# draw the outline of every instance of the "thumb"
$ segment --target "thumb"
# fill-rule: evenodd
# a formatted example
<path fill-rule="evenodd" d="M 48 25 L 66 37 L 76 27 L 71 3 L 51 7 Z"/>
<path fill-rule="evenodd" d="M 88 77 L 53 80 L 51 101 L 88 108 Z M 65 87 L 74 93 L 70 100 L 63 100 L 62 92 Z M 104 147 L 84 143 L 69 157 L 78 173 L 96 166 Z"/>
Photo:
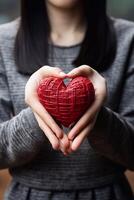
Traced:
<path fill-rule="evenodd" d="M 77 68 L 76 68 L 72 70 L 68 73 L 67 72 L 67 77 L 72 78 L 73 78 L 80 75 L 80 70 Z"/>
<path fill-rule="evenodd" d="M 43 66 L 40 70 L 40 76 L 43 78 L 52 76 L 62 78 L 64 78 L 66 75 L 61 69 L 57 67 Z"/>
<path fill-rule="evenodd" d="M 51 76 L 53 76 L 63 78 L 66 76 L 66 72 L 65 74 L 63 70 L 62 72 L 62 69 L 58 67 L 54 67 L 52 71 L 51 72 Z"/>
<path fill-rule="evenodd" d="M 87 65 L 82 65 L 74 69 L 67 74 L 68 77 L 72 78 L 78 76 L 83 76 L 88 77 L 92 72 L 93 71 L 91 67 Z"/>

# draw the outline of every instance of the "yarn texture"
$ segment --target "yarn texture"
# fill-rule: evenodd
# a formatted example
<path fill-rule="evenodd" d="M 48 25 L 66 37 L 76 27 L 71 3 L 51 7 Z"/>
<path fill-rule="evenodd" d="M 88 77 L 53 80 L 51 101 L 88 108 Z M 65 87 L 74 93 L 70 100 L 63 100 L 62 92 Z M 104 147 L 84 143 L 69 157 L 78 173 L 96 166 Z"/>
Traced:
<path fill-rule="evenodd" d="M 95 98 L 95 91 L 92 83 L 88 78 L 81 76 L 79 76 L 74 78 L 67 84 L 64 83 L 63 79 L 55 77 L 50 77 L 46 78 L 41 81 L 37 90 L 38 96 L 39 96 L 39 100 L 45 108 L 52 116 L 57 122 L 58 123 L 64 125 L 65 127 L 69 127 L 72 124 L 78 121 L 78 120 L 91 105 L 93 102 Z"/>

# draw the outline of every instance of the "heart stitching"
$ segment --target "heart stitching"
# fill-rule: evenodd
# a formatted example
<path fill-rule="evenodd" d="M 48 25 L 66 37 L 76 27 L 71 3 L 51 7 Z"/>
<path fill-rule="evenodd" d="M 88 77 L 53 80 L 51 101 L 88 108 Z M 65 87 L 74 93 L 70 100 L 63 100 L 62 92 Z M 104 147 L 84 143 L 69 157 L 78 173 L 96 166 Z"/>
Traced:
<path fill-rule="evenodd" d="M 84 113 L 91 105 L 93 102 L 95 98 L 95 92 L 94 87 L 91 81 L 87 78 L 82 76 L 79 76 L 74 78 L 67 84 L 64 83 L 63 79 L 55 77 L 50 77 L 43 79 L 40 83 L 38 89 L 37 87 L 37 92 L 39 99 L 39 100 L 45 108 L 51 115 L 56 121 L 56 122 L 65 126 L 65 127 L 69 127 L 72 124 L 78 121 L 79 119 Z"/>

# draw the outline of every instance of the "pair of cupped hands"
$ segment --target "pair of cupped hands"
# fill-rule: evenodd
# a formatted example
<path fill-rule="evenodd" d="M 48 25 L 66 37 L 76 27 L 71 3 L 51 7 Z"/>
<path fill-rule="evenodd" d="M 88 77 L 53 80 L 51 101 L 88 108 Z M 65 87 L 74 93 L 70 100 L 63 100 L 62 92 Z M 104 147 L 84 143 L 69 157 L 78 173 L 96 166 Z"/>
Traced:
<path fill-rule="evenodd" d="M 40 127 L 50 142 L 54 150 L 60 150 L 65 155 L 67 155 L 78 149 L 84 140 L 89 135 L 93 128 L 95 124 L 97 117 L 98 114 L 106 99 L 107 93 L 106 80 L 99 73 L 89 66 L 87 65 L 82 65 L 76 68 L 75 68 L 67 74 L 64 73 L 61 69 L 57 67 L 45 66 L 42 67 L 34 73 L 32 74 L 27 83 L 25 89 L 25 101 L 28 106 L 30 106 Z M 84 76 L 90 79 L 92 82 L 94 86 L 95 92 L 95 100 L 91 106 L 77 122 L 72 126 L 71 127 L 69 133 L 67 134 L 64 133 L 63 130 L 56 122 L 39 101 L 37 93 L 37 89 L 39 85 L 41 80 L 51 76 L 62 78 L 68 78 L 70 79 L 74 78 L 78 76 Z"/>

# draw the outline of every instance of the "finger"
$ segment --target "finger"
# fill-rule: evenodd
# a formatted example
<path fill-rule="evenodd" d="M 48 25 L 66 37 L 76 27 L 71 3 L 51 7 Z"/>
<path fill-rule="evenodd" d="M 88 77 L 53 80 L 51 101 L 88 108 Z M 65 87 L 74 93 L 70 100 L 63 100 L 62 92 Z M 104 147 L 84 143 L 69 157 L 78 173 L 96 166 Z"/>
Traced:
<path fill-rule="evenodd" d="M 35 92 L 39 85 L 42 79 L 43 80 L 45 78 L 54 76 L 53 77 L 63 78 L 62 79 L 66 77 L 66 75 L 61 69 L 56 67 L 45 66 L 43 67 L 38 70 L 33 74 L 32 75 L 29 79 L 26 85 L 26 89 L 30 91 L 31 88 L 33 88 L 32 92 L 33 91 Z"/>
<path fill-rule="evenodd" d="M 55 134 L 58 138 L 62 138 L 63 136 L 63 131 L 58 125 L 52 117 L 43 106 L 36 98 L 31 104 L 31 107 L 34 112 L 38 114 L 38 115 L 41 119 L 42 121 L 46 123 L 46 124 Z"/>
<path fill-rule="evenodd" d="M 63 135 L 61 130 L 54 120 L 49 114 L 39 101 L 38 98 L 37 91 L 36 91 L 39 84 L 42 79 L 43 76 L 47 76 L 58 73 L 57 74 L 57 75 L 62 71 L 58 68 L 55 68 L 47 66 L 43 66 L 39 72 L 39 70 L 34 73 L 31 77 L 26 85 L 25 96 L 25 102 L 38 114 L 41 118 L 53 131 L 57 136 L 57 137 L 61 138 Z M 33 98 L 28 98 L 31 97 Z M 44 69 L 44 73 L 43 71 Z"/>
<path fill-rule="evenodd" d="M 69 142 L 70 144 L 68 150 L 67 148 L 67 153 L 70 154 L 74 151 L 71 149 L 72 143 L 72 141 L 70 139 Z"/>
<path fill-rule="evenodd" d="M 50 142 L 53 148 L 53 149 L 58 150 L 59 148 L 59 140 L 58 139 L 48 126 L 46 125 L 36 113 L 34 113 L 35 116 L 38 122 L 40 127 L 43 131 Z"/>
<path fill-rule="evenodd" d="M 95 102 L 93 104 L 83 115 L 77 122 L 70 131 L 68 135 L 68 138 L 71 140 L 73 140 L 76 135 L 78 135 L 79 132 L 90 123 L 99 111 L 99 104 L 97 100 L 95 100 Z"/>
<path fill-rule="evenodd" d="M 40 68 L 40 73 L 41 79 L 45 77 L 50 77 L 51 76 L 64 78 L 66 75 L 61 69 L 57 67 L 43 66 L 44 67 Z"/>
<path fill-rule="evenodd" d="M 39 123 L 41 128 L 44 132 L 48 139 L 52 145 L 52 147 L 56 150 L 60 150 L 62 151 L 64 155 L 68 155 L 68 153 L 66 151 L 67 147 L 68 149 L 69 143 L 67 136 L 64 134 L 64 137 L 60 140 L 58 140 L 54 134 L 40 118 L 36 113 L 34 113 L 36 116 L 37 121 L 38 119 L 38 123 Z"/>
<path fill-rule="evenodd" d="M 68 147 L 69 149 L 70 144 L 68 138 L 66 134 L 64 134 L 62 139 L 60 139 L 60 148 L 62 152 L 66 154 L 67 152 Z"/>
<path fill-rule="evenodd" d="M 86 77 L 92 74 L 94 70 L 89 66 L 87 65 L 83 65 L 81 66 L 76 68 L 71 71 L 67 74 L 68 77 L 73 78 L 77 76 L 86 76 Z"/>
<path fill-rule="evenodd" d="M 51 67 L 46 65 L 46 66 L 41 67 L 41 68 L 34 73 L 32 75 L 29 80 L 33 83 L 32 84 L 38 85 L 37 84 L 36 80 L 38 80 L 39 83 L 40 81 L 41 80 L 45 77 L 56 76 L 60 76 L 60 74 L 65 75 L 65 74 L 60 68 L 56 67 Z M 29 81 L 28 82 L 29 84 Z"/>
<path fill-rule="evenodd" d="M 69 72 L 67 75 L 68 78 L 75 78 L 77 76 L 84 76 L 90 79 L 92 82 L 93 83 L 96 95 L 99 94 L 101 94 L 102 98 L 105 95 L 106 91 L 106 81 L 104 77 L 101 76 L 103 75 L 101 75 L 95 70 L 89 66 L 87 65 L 83 65 L 81 66 L 76 68 Z"/>
<path fill-rule="evenodd" d="M 73 141 L 71 147 L 72 150 L 75 151 L 78 149 L 86 137 L 89 135 L 93 128 L 95 124 L 97 117 L 98 113 L 93 120 L 92 119 L 91 123 L 86 126 L 81 132 L 81 133 L 78 134 L 80 135 L 76 136 L 76 137 Z"/>
<path fill-rule="evenodd" d="M 71 147 L 72 151 L 76 151 L 80 146 L 86 137 L 89 133 L 92 128 L 92 126 L 87 126 L 86 128 L 82 130 L 82 131 L 73 141 Z"/>

